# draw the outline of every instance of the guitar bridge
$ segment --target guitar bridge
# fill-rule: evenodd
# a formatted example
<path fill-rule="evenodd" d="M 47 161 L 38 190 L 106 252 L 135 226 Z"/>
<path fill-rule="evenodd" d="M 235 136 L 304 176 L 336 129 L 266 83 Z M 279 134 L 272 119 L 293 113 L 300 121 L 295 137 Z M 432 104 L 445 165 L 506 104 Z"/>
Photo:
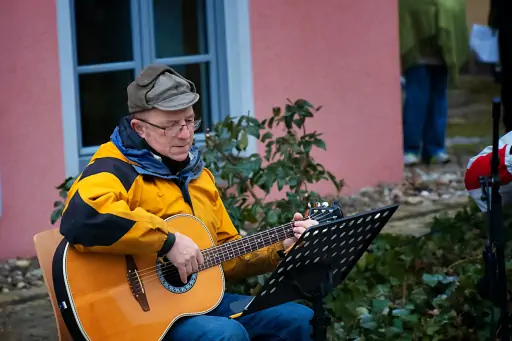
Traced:
<path fill-rule="evenodd" d="M 149 311 L 150 309 L 142 280 L 139 275 L 137 266 L 133 256 L 129 255 L 125 255 L 126 263 L 127 277 L 130 288 L 133 295 L 135 299 L 140 305 L 143 311 Z"/>

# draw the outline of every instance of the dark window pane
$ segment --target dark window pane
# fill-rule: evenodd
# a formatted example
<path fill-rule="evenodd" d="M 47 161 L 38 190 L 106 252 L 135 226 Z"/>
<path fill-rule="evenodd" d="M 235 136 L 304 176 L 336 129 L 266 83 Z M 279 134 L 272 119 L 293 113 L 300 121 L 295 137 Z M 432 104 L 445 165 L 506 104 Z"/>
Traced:
<path fill-rule="evenodd" d="M 82 143 L 82 147 L 96 146 L 108 141 L 113 130 L 118 123 L 120 118 L 128 113 L 127 102 L 126 88 L 134 78 L 134 74 L 133 70 L 124 70 L 120 71 L 92 74 L 84 74 L 79 76 Z"/>
<path fill-rule="evenodd" d="M 169 66 L 186 78 L 190 80 L 195 84 L 196 90 L 200 96 L 200 100 L 194 105 L 194 109 L 197 118 L 202 118 L 202 123 L 200 128 L 195 132 L 204 132 L 205 127 L 210 127 L 211 112 L 210 103 L 209 66 L 206 62 L 200 64 L 178 65 L 171 65 Z"/>
<path fill-rule="evenodd" d="M 75 14 L 76 38 L 78 61 L 78 65 L 83 65 L 98 64 L 133 60 L 131 21 L 130 0 L 75 0 Z"/>
<path fill-rule="evenodd" d="M 207 54 L 205 23 L 205 0 L 154 0 L 155 45 L 157 58 L 164 58 L 189 55 L 203 54 Z"/>

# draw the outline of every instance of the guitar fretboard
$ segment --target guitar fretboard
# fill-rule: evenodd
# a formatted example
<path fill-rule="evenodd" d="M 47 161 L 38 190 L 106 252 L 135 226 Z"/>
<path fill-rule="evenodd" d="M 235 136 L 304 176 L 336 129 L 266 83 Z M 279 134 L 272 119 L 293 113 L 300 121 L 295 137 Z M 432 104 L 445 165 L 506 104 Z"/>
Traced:
<path fill-rule="evenodd" d="M 284 225 L 267 230 L 214 247 L 202 251 L 204 262 L 203 266 L 199 266 L 199 271 L 215 266 L 223 262 L 233 259 L 279 242 L 294 236 L 292 222 Z"/>

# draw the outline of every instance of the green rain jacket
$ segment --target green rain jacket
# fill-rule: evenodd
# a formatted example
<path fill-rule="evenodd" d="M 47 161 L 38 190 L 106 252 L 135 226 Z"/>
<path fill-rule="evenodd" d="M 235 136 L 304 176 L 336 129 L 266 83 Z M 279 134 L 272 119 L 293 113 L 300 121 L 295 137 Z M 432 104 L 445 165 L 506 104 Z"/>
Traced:
<path fill-rule="evenodd" d="M 438 59 L 447 66 L 451 81 L 456 81 L 460 70 L 469 58 L 469 38 L 465 0 L 399 0 L 400 52 L 402 72 L 426 59 Z"/>

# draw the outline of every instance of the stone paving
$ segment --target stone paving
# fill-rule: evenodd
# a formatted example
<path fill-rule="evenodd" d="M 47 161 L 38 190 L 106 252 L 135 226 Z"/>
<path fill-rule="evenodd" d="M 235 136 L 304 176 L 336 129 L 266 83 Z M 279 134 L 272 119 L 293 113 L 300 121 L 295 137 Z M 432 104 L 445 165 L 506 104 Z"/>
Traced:
<path fill-rule="evenodd" d="M 12 293 L 4 294 L 4 305 L 0 304 L 0 340 L 5 341 L 57 341 L 58 337 L 52 309 L 44 287 L 35 287 L 27 290 L 25 300 L 16 300 Z M 8 303 L 7 299 L 12 299 Z"/>

